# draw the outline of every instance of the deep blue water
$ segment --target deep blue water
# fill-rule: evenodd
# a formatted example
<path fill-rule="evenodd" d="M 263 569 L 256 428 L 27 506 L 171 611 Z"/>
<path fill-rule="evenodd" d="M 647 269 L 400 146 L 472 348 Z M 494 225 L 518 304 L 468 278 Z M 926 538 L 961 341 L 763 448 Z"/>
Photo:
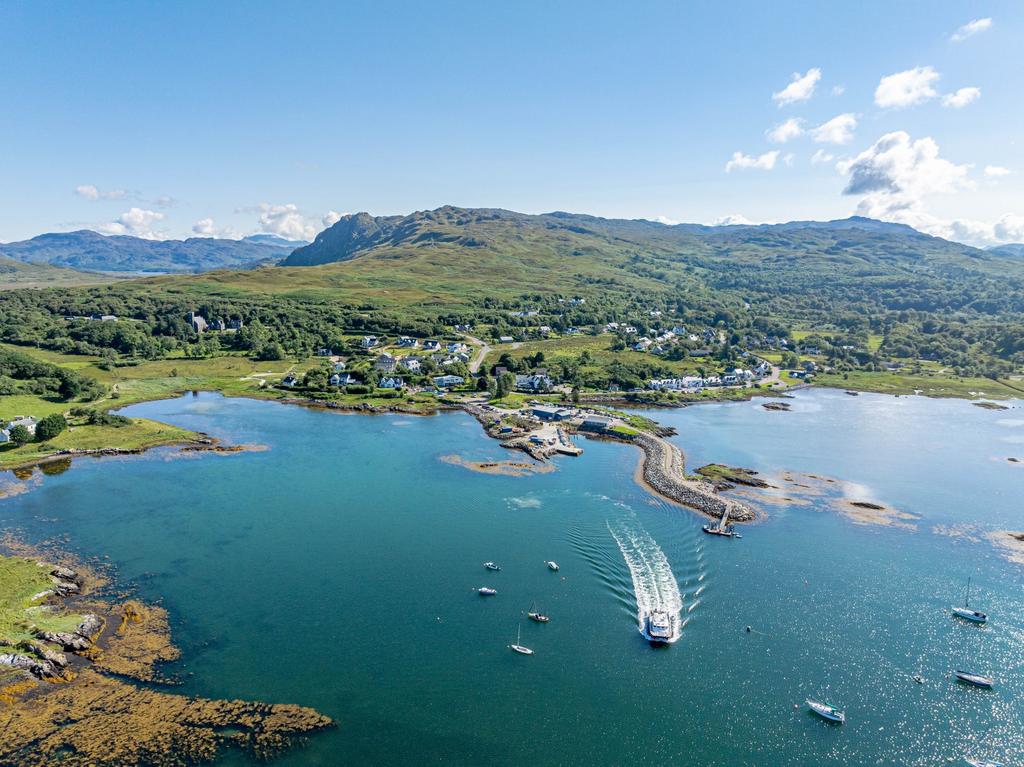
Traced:
<path fill-rule="evenodd" d="M 487 438 L 469 416 L 351 416 L 206 394 L 134 406 L 124 411 L 270 447 L 266 452 L 181 457 L 169 449 L 127 459 L 85 460 L 0 505 L 0 524 L 38 541 L 64 531 L 81 555 L 109 555 L 121 578 L 169 609 L 184 658 L 168 670 L 182 675 L 184 694 L 302 703 L 335 717 L 338 727 L 279 759 L 278 764 L 422 764 L 937 765 L 966 755 L 1024 762 L 1024 567 L 1003 560 L 979 533 L 1000 528 L 1023 529 L 1024 467 L 1004 459 L 1024 455 L 1024 403 L 998 413 L 960 401 L 801 392 L 789 413 L 768 413 L 755 402 L 654 412 L 658 421 L 675 426 L 692 467 L 713 459 L 769 472 L 788 468 L 856 482 L 856 497 L 871 497 L 920 516 L 913 531 L 855 524 L 817 500 L 809 506 L 769 507 L 770 520 L 747 529 L 742 541 L 710 539 L 700 533 L 700 518 L 646 495 L 632 480 L 638 452 L 624 445 L 586 441 L 581 459 L 560 459 L 555 473 L 520 477 L 486 476 L 437 460 L 447 453 L 478 459 L 514 458 Z M 679 643 L 652 650 L 637 633 L 635 584 L 624 553 L 630 557 L 646 600 L 679 600 L 686 623 Z M 964 626 L 948 616 L 970 574 L 975 584 L 973 602 L 993 615 L 989 627 Z M 801 705 L 808 695 L 845 707 L 849 723 L 838 729 L 815 719 Z M 951 682 L 949 671 L 961 665 L 993 674 L 999 685 L 989 693 Z M 553 618 L 543 627 L 522 619 L 534 601 Z M 510 653 L 519 623 L 533 658 Z M 482 600 L 471 589 L 496 586 L 499 596 Z M 932 532 L 937 525 L 971 535 L 955 537 Z M 496 575 L 482 570 L 485 559 L 503 565 Z M 548 558 L 561 563 L 558 575 L 543 567 Z M 909 678 L 920 670 L 929 681 L 922 687 Z M 246 763 L 235 753 L 224 764 Z"/>

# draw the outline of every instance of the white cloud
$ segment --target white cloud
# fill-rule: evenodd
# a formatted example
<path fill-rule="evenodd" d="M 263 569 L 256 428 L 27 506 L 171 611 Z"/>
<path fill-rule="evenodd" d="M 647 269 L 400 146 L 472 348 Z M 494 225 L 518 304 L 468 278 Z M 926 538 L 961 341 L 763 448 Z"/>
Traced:
<path fill-rule="evenodd" d="M 672 219 L 663 215 L 659 215 L 652 219 L 649 219 L 655 222 L 670 226 L 673 226 L 681 223 L 677 220 Z"/>
<path fill-rule="evenodd" d="M 731 159 L 725 164 L 725 172 L 730 172 L 734 169 L 745 169 L 750 168 L 754 169 L 769 170 L 773 169 L 780 153 L 777 149 L 762 154 L 758 156 L 747 155 L 738 151 L 734 152 Z"/>
<path fill-rule="evenodd" d="M 775 126 L 766 133 L 768 139 L 775 143 L 784 143 L 803 134 L 803 130 L 802 125 L 804 121 L 800 118 L 790 118 Z"/>
<path fill-rule="evenodd" d="M 811 156 L 811 163 L 813 164 L 830 163 L 835 159 L 833 154 L 826 152 L 826 150 L 820 148 Z"/>
<path fill-rule="evenodd" d="M 936 97 L 937 93 L 933 86 L 941 76 L 931 65 L 912 69 L 882 77 L 876 89 L 874 100 L 877 106 L 885 108 L 900 108 L 915 105 Z"/>
<path fill-rule="evenodd" d="M 324 228 L 322 220 L 316 220 L 303 214 L 295 204 L 278 204 L 262 203 L 257 206 L 242 209 L 238 212 L 256 212 L 258 232 L 273 234 L 287 239 L 300 240 L 312 240 Z"/>
<path fill-rule="evenodd" d="M 791 152 L 783 156 L 783 160 L 784 164 L 788 167 L 792 167 L 795 159 L 795 154 Z"/>
<path fill-rule="evenodd" d="M 112 222 L 101 225 L 99 229 L 104 233 L 116 235 L 129 235 L 149 239 L 160 239 L 162 235 L 153 229 L 154 224 L 164 219 L 164 213 L 132 207 Z"/>
<path fill-rule="evenodd" d="M 152 202 L 156 205 L 163 208 L 171 207 L 178 203 L 176 199 L 170 196 L 166 195 L 160 195 Z"/>
<path fill-rule="evenodd" d="M 994 239 L 1000 242 L 1024 242 L 1024 216 L 1011 214 L 1004 214 L 993 226 L 993 235 Z"/>
<path fill-rule="evenodd" d="M 930 136 L 914 141 L 906 132 L 898 131 L 883 136 L 864 152 L 837 165 L 838 171 L 849 176 L 843 194 L 861 196 L 856 210 L 858 214 L 877 219 L 907 224 L 929 234 L 977 246 L 1024 240 L 1024 217 L 1008 213 L 992 222 L 963 219 L 941 219 L 930 213 L 925 205 L 927 197 L 934 194 L 952 194 L 975 187 L 968 177 L 971 165 L 954 163 L 941 157 L 938 145 Z"/>
<path fill-rule="evenodd" d="M 950 39 L 954 42 L 960 42 L 981 32 L 988 30 L 992 25 L 992 19 L 988 17 L 973 20 L 960 27 L 952 34 Z"/>
<path fill-rule="evenodd" d="M 984 175 L 989 178 L 997 178 L 1009 175 L 1012 172 L 1006 168 L 1001 166 L 987 165 L 984 169 Z"/>
<path fill-rule="evenodd" d="M 831 92 L 832 96 L 841 96 L 846 90 L 846 86 L 839 84 L 841 85 L 836 85 L 832 87 Z"/>
<path fill-rule="evenodd" d="M 843 113 L 809 131 L 815 142 L 821 143 L 844 144 L 848 143 L 852 140 L 858 123 L 856 114 L 851 113 Z"/>
<path fill-rule="evenodd" d="M 713 221 L 711 225 L 716 226 L 743 225 L 753 225 L 754 222 L 739 214 L 731 214 L 729 215 L 723 216 Z"/>
<path fill-rule="evenodd" d="M 981 92 L 980 88 L 974 87 L 963 87 L 954 92 L 944 95 L 941 102 L 944 107 L 959 109 L 964 107 L 976 100 L 981 96 Z"/>
<path fill-rule="evenodd" d="M 211 218 L 205 218 L 196 222 L 192 227 L 192 232 L 201 237 L 216 237 L 216 230 L 214 224 L 214 220 Z"/>
<path fill-rule="evenodd" d="M 206 237 L 222 239 L 240 239 L 242 236 L 241 232 L 233 228 L 229 227 L 220 228 L 215 225 L 214 219 L 209 217 L 198 220 L 191 228 L 193 235 L 200 237 Z"/>
<path fill-rule="evenodd" d="M 332 226 L 340 220 L 344 214 L 331 210 L 330 210 L 320 219 L 325 229 Z"/>
<path fill-rule="evenodd" d="M 817 68 L 811 68 L 804 74 L 794 73 L 789 84 L 782 90 L 772 94 L 772 99 L 781 107 L 793 103 L 809 100 L 813 95 L 817 84 L 821 78 L 821 70 Z"/>
<path fill-rule="evenodd" d="M 74 188 L 74 193 L 79 196 L 89 200 L 116 200 L 123 199 L 128 193 L 124 190 L 118 189 L 106 191 L 99 190 L 95 185 L 89 184 L 79 185 Z"/>

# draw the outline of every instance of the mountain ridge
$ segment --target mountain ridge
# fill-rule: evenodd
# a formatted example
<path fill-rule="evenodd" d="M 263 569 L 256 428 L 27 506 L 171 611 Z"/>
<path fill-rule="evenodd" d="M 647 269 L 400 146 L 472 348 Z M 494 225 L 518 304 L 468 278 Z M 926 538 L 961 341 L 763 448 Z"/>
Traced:
<path fill-rule="evenodd" d="M 162 272 L 187 273 L 226 268 L 248 268 L 280 259 L 301 243 L 294 243 L 272 235 L 257 235 L 239 240 L 193 237 L 182 240 L 152 240 L 126 235 L 106 235 L 86 229 L 62 233 L 44 233 L 30 239 L 0 245 L 0 255 L 25 263 L 42 264 L 81 270 L 120 272 Z"/>

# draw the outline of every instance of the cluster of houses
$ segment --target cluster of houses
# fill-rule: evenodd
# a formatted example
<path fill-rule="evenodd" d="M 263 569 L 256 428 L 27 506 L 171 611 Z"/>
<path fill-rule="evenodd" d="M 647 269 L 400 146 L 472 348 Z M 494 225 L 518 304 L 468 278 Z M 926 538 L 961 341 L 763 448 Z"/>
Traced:
<path fill-rule="evenodd" d="M 28 416 L 14 416 L 0 431 L 0 443 L 5 443 L 10 441 L 10 430 L 16 426 L 22 426 L 26 428 L 30 435 L 35 435 L 37 421 L 34 417 Z"/>
<path fill-rule="evenodd" d="M 728 369 L 722 376 L 688 376 L 676 378 L 653 379 L 648 382 L 647 389 L 662 391 L 698 391 L 705 388 L 728 386 L 738 386 L 758 381 L 771 374 L 771 367 L 766 361 L 760 361 L 758 365 L 751 369 L 737 368 Z"/>

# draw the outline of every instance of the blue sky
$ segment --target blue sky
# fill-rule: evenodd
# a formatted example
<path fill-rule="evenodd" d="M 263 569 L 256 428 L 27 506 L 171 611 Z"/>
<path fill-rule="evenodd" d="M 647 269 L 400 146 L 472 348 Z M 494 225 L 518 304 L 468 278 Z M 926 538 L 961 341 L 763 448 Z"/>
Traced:
<path fill-rule="evenodd" d="M 163 237 L 271 232 L 308 237 L 343 212 L 394 214 L 451 203 L 538 212 L 565 210 L 608 216 L 686 221 L 826 219 L 861 212 L 973 243 L 1024 241 L 1024 6 L 1018 2 L 699 3 L 275 2 L 7 2 L 0 7 L 0 242 L 76 227 Z"/>

